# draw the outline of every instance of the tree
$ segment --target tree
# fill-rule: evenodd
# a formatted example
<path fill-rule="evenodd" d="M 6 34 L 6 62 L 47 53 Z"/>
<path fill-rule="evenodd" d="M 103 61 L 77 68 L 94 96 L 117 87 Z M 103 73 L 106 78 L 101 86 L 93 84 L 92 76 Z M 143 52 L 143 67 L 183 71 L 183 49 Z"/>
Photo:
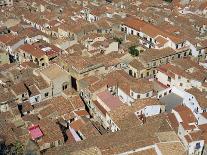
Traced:
<path fill-rule="evenodd" d="M 16 154 L 19 155 L 23 155 L 24 150 L 24 146 L 20 143 L 22 142 L 16 141 L 14 145 L 15 151 Z"/>
<path fill-rule="evenodd" d="M 119 45 L 122 44 L 123 40 L 122 38 L 114 37 L 113 39 L 119 43 Z"/>
<path fill-rule="evenodd" d="M 133 56 L 139 56 L 139 51 L 140 50 L 136 49 L 136 46 L 132 46 L 130 47 L 129 48 L 129 53 Z"/>
<path fill-rule="evenodd" d="M 163 0 L 169 3 L 171 3 L 173 1 L 171 0 Z"/>

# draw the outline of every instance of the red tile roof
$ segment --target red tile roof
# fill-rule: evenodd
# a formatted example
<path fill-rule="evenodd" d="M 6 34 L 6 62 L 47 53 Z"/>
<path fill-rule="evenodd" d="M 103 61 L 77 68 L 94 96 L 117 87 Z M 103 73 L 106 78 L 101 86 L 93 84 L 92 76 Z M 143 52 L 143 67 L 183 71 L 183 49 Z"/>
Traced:
<path fill-rule="evenodd" d="M 109 92 L 105 91 L 103 92 L 102 92 L 98 94 L 97 95 L 97 96 L 100 100 L 106 104 L 109 109 L 113 110 L 117 108 L 122 105 L 122 103 L 118 97 L 116 96 L 111 95 Z"/>
<path fill-rule="evenodd" d="M 196 122 L 196 119 L 194 115 L 191 110 L 187 107 L 182 105 L 179 105 L 174 108 L 174 110 L 178 112 L 183 121 L 183 123 L 188 123 L 186 124 Z"/>
<path fill-rule="evenodd" d="M 23 44 L 25 45 L 20 46 L 20 48 L 18 48 L 25 52 L 29 54 L 30 54 L 35 57 L 40 58 L 46 54 L 41 50 L 42 49 L 37 48 L 36 49 L 34 45 L 27 44 Z"/>

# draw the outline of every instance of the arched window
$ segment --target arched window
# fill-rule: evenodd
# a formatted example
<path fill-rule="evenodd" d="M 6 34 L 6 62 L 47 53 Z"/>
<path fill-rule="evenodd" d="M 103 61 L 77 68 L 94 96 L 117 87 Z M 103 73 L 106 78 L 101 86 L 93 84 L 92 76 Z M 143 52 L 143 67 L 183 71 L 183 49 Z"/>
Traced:
<path fill-rule="evenodd" d="M 62 85 L 62 90 L 66 90 L 67 89 L 69 85 L 68 82 L 64 82 Z"/>

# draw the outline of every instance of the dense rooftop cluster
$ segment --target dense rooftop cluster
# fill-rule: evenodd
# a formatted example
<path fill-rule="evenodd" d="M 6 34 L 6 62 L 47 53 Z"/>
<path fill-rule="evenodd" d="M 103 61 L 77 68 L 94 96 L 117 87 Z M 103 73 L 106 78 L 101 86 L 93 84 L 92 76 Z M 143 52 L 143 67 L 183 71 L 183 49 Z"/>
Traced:
<path fill-rule="evenodd" d="M 207 155 L 207 0 L 95 0 L 0 0 L 0 132 L 0 154 L 34 154 L 63 155 L 67 154 L 78 155 L 86 154 L 95 155 L 129 154 L 150 155 Z"/>

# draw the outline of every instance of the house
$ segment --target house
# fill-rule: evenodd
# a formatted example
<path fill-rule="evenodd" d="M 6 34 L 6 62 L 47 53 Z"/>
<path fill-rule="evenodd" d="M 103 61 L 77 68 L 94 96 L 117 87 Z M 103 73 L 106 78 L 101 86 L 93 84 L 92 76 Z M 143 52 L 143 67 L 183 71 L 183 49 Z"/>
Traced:
<path fill-rule="evenodd" d="M 160 98 L 172 93 L 177 95 L 182 98 L 182 104 L 188 107 L 194 113 L 196 117 L 199 117 L 199 115 L 206 111 L 206 94 L 205 92 L 201 92 L 200 90 L 196 88 L 192 88 L 187 90 L 184 90 L 173 86 L 168 88 L 167 88 L 158 93 L 158 98 Z"/>
<path fill-rule="evenodd" d="M 91 75 L 95 75 L 95 73 L 100 73 L 105 71 L 105 68 L 102 63 L 100 63 L 95 60 L 93 60 L 87 57 L 77 56 L 73 56 L 65 55 L 59 58 L 60 59 L 57 63 L 65 70 L 71 75 L 71 85 L 75 90 L 79 90 L 79 83 L 80 79 L 81 79 L 86 75 L 90 76 Z"/>
<path fill-rule="evenodd" d="M 48 84 L 52 86 L 52 96 L 56 96 L 60 95 L 63 91 L 70 88 L 71 86 L 71 76 L 64 70 L 59 66 L 56 64 L 51 64 L 51 65 L 39 68 L 34 70 L 34 75 L 39 76 L 41 76 Z"/>
<path fill-rule="evenodd" d="M 97 130 L 89 120 L 84 117 L 79 117 L 81 118 L 78 118 L 71 122 L 69 126 L 69 132 L 70 130 L 69 138 L 73 138 L 76 142 L 81 140 L 85 140 L 85 139 L 99 135 L 100 135 L 99 131 Z M 71 135 L 73 136 L 70 136 Z"/>
<path fill-rule="evenodd" d="M 44 42 L 38 43 L 39 42 L 32 44 L 36 46 L 34 47 L 41 49 L 45 54 L 48 58 L 48 61 L 51 61 L 63 53 L 63 50 L 62 50 L 54 45 L 50 44 L 51 43 Z"/>
<path fill-rule="evenodd" d="M 0 35 L 0 49 L 7 51 L 9 53 L 13 52 L 12 51 L 12 47 L 8 45 L 11 41 L 12 43 L 12 40 L 16 39 L 14 38 L 16 37 L 10 34 L 7 35 Z"/>
<path fill-rule="evenodd" d="M 178 135 L 183 142 L 185 147 L 187 148 L 189 154 L 195 154 L 193 153 L 201 154 L 204 147 L 204 140 L 201 138 L 199 129 L 196 122 L 197 122 L 197 120 L 192 111 L 187 107 L 183 105 L 179 105 L 173 109 L 172 112 L 175 116 L 179 124 L 178 131 Z"/>
<path fill-rule="evenodd" d="M 23 81 L 18 83 L 17 83 L 13 85 L 10 87 L 11 91 L 15 96 L 18 103 L 20 103 L 29 99 L 29 91 L 25 85 Z"/>
<path fill-rule="evenodd" d="M 91 51 L 95 50 L 100 51 L 101 54 L 108 54 L 112 52 L 118 52 L 119 48 L 118 47 L 118 42 L 115 41 L 111 39 L 112 40 L 107 39 L 109 40 L 102 41 L 98 41 L 93 43 L 89 46 L 88 45 L 88 50 Z"/>
<path fill-rule="evenodd" d="M 96 8 L 90 11 L 87 16 L 86 19 L 90 22 L 94 22 L 99 21 L 101 18 L 106 17 L 110 17 L 108 18 L 112 17 L 113 13 L 114 13 L 112 9 L 112 8 L 107 7 L 103 6 L 99 7 L 98 9 Z"/>
<path fill-rule="evenodd" d="M 148 48 L 162 49 L 165 48 L 171 48 L 175 50 L 183 50 L 182 48 L 186 47 L 185 40 L 184 40 L 178 36 L 173 35 L 166 32 L 162 30 L 158 27 L 154 25 L 147 23 L 144 21 L 131 17 L 126 17 L 121 27 L 121 31 L 122 31 L 129 35 L 133 35 L 137 36 L 140 40 L 140 43 Z"/>
<path fill-rule="evenodd" d="M 28 127 L 28 130 L 30 134 L 31 138 L 34 142 L 36 142 L 40 149 L 40 151 L 42 151 L 48 149 L 52 147 L 57 147 L 63 145 L 64 141 L 64 139 L 61 131 L 58 124 L 50 119 L 43 119 Z"/>
<path fill-rule="evenodd" d="M 143 78 L 143 76 L 145 72 L 145 67 L 144 66 L 139 60 L 136 59 L 132 60 L 128 65 L 129 69 L 128 73 L 129 71 L 129 75 L 133 76 L 135 78 Z"/>
<path fill-rule="evenodd" d="M 127 120 L 128 122 L 133 121 L 133 122 L 129 124 L 135 123 L 132 128 L 127 128 L 118 132 L 105 134 L 100 136 L 96 136 L 92 138 L 86 139 L 81 142 L 63 146 L 61 149 L 54 149 L 47 152 L 50 154 L 54 153 L 63 154 L 82 154 L 83 152 L 89 154 L 91 153 L 96 154 L 100 154 L 103 152 L 109 154 L 167 154 L 176 154 L 180 155 L 185 154 L 185 149 L 179 139 L 175 133 L 172 129 L 169 123 L 166 121 L 164 116 L 161 117 L 156 117 L 150 119 L 143 125 L 139 126 L 139 122 L 131 119 Z M 123 147 L 125 149 L 119 149 Z"/>
<path fill-rule="evenodd" d="M 178 87 L 182 89 L 189 89 L 193 87 L 196 87 L 200 89 L 202 88 L 202 84 L 205 82 L 206 76 L 206 72 L 203 67 L 193 60 L 192 60 L 189 58 L 183 58 L 185 59 L 181 59 L 173 61 L 171 63 L 163 65 L 157 68 L 158 72 L 157 70 L 156 78 L 158 81 L 167 86 L 174 86 Z"/>
<path fill-rule="evenodd" d="M 23 44 L 25 45 L 20 46 L 18 50 L 16 51 L 15 56 L 17 61 L 21 63 L 27 61 L 31 61 L 35 63 L 40 66 L 44 66 L 48 64 L 49 62 L 48 57 L 44 52 L 44 51 L 38 48 L 33 45 L 27 44 Z"/>
<path fill-rule="evenodd" d="M 47 106 L 43 108 L 39 111 L 39 115 L 38 117 L 42 119 L 47 118 L 56 119 L 63 118 L 65 121 L 67 125 L 66 124 L 66 128 L 69 123 L 70 123 L 76 118 L 82 117 L 78 115 L 78 112 L 79 110 L 81 114 L 81 111 L 85 109 L 84 107 L 84 103 L 82 101 L 79 96 L 76 96 L 69 98 L 62 96 L 56 96 L 58 97 L 54 97 L 51 99 L 46 100 L 40 103 L 39 105 L 43 104 L 44 106 L 44 103 L 48 103 L 48 106 Z M 76 113 L 77 111 L 77 115 Z"/>
<path fill-rule="evenodd" d="M 119 99 L 117 96 L 114 96 L 110 94 L 110 92 L 105 91 L 97 94 L 97 100 L 91 102 L 90 108 L 90 112 L 94 119 L 101 123 L 102 126 L 107 129 L 109 126 L 108 122 L 107 121 L 106 114 L 109 112 L 114 110 L 123 104 Z M 112 131 L 113 133 L 115 130 L 119 130 L 114 128 Z"/>
<path fill-rule="evenodd" d="M 30 92 L 29 95 L 29 100 L 32 105 L 40 102 L 51 98 L 52 96 L 52 85 L 45 80 L 42 76 L 38 76 L 32 75 L 32 77 L 30 77 L 24 80 L 25 85 L 26 85 Z"/>
<path fill-rule="evenodd" d="M 114 71 L 108 74 L 102 79 L 98 79 L 95 77 L 89 77 L 88 80 L 92 80 L 92 84 L 91 84 L 87 86 L 83 86 L 81 90 L 81 96 L 85 101 L 87 105 L 89 101 L 96 99 L 95 94 L 105 90 L 109 91 L 112 94 L 119 97 L 120 100 L 124 103 L 131 106 L 136 99 L 140 99 L 149 98 L 155 95 L 154 93 L 154 89 L 151 81 L 150 81 L 146 79 L 140 79 L 138 80 L 131 77 L 124 71 L 119 70 L 121 71 Z M 87 78 L 84 79 L 87 80 Z"/>
<path fill-rule="evenodd" d="M 147 50 L 144 52 L 140 54 L 140 58 L 139 58 L 142 64 L 146 67 L 145 72 L 141 74 L 141 77 L 148 77 L 156 75 L 156 68 L 163 64 L 167 64 L 167 63 L 172 61 L 173 60 L 174 60 L 186 57 L 190 55 L 190 51 L 188 50 L 177 51 L 173 49 L 168 47 L 160 50 L 156 49 L 151 49 Z"/>
<path fill-rule="evenodd" d="M 104 128 L 113 132 L 120 130 L 127 124 L 123 123 L 122 125 L 121 121 L 123 121 L 124 117 L 130 113 L 130 118 L 134 120 L 135 121 L 137 121 L 136 117 L 140 118 L 142 122 L 143 115 L 145 117 L 156 115 L 159 114 L 165 110 L 164 106 L 159 103 L 157 99 L 151 99 L 153 98 L 145 99 L 139 99 L 134 102 L 131 106 L 125 104 L 116 96 L 111 95 L 110 92 L 105 91 L 97 94 L 97 99 L 90 102 L 90 106 L 89 107 L 91 115 L 101 124 L 102 124 Z M 124 116 L 119 116 L 122 115 Z"/>
<path fill-rule="evenodd" d="M 23 102 L 19 104 L 18 105 L 20 112 L 23 116 L 33 112 L 34 109 L 30 102 L 26 101 L 27 102 Z"/>

